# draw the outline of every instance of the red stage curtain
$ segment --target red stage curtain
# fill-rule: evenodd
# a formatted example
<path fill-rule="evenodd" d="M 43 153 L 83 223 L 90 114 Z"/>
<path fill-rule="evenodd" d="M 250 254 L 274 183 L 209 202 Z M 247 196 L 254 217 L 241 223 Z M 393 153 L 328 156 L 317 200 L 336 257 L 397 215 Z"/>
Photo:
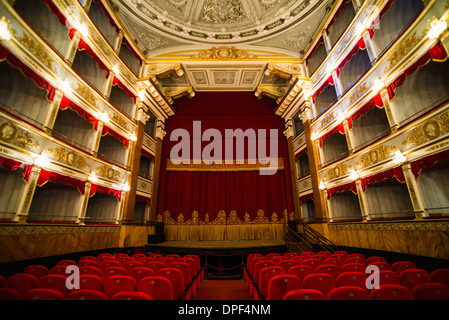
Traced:
<path fill-rule="evenodd" d="M 108 127 L 105 125 L 104 127 L 103 125 L 102 136 L 104 136 L 107 134 L 109 134 L 120 141 L 120 142 L 124 143 L 125 147 L 128 148 L 129 146 L 129 140 L 116 132 L 112 129 Z"/>
<path fill-rule="evenodd" d="M 85 194 L 85 181 L 83 181 L 70 177 L 66 176 L 53 172 L 52 172 L 42 169 L 39 175 L 39 176 L 37 184 L 40 188 L 42 186 L 49 181 L 56 182 L 60 182 L 64 184 L 70 185 L 77 188 L 81 194 Z"/>
<path fill-rule="evenodd" d="M 90 190 L 89 195 L 90 197 L 94 196 L 97 192 L 104 193 L 106 193 L 115 196 L 120 202 L 122 191 L 120 190 L 118 190 L 102 186 L 96 184 L 92 184 Z"/>
<path fill-rule="evenodd" d="M 69 99 L 67 97 L 63 96 L 63 97 L 60 104 L 60 109 L 64 110 L 68 108 L 76 112 L 88 122 L 93 124 L 93 128 L 96 132 L 98 128 L 98 119 L 97 119 L 91 115 L 86 111 L 85 110 L 74 103 Z"/>
<path fill-rule="evenodd" d="M 438 162 L 448 159 L 449 159 L 449 150 L 447 150 L 442 152 L 428 156 L 418 160 L 410 162 L 411 169 L 414 176 L 418 179 L 423 168 L 427 168 L 432 166 Z"/>
<path fill-rule="evenodd" d="M 258 209 L 263 211 L 268 221 L 273 213 L 278 214 L 278 220 L 282 219 L 284 210 L 290 215 L 293 209 L 291 184 L 286 140 L 282 132 L 284 127 L 282 119 L 274 114 L 275 104 L 272 100 L 264 98 L 260 101 L 248 92 L 219 92 L 209 93 L 203 92 L 196 95 L 195 100 L 182 99 L 177 102 L 176 115 L 166 121 L 167 136 L 164 140 L 162 156 L 158 203 L 158 214 L 162 215 L 166 210 L 170 213 L 172 219 L 177 220 L 178 215 L 182 213 L 185 221 L 191 218 L 191 214 L 196 210 L 199 214 L 198 218 L 204 222 L 207 214 L 210 222 L 217 218 L 219 211 L 223 210 L 228 215 L 233 210 L 237 211 L 237 217 L 244 221 L 246 212 L 252 222 L 257 216 Z M 188 131 L 192 142 L 201 137 L 192 137 L 193 121 L 201 121 L 201 131 L 214 128 L 218 130 L 224 138 L 225 129 L 254 129 L 258 137 L 257 129 L 266 129 L 267 137 L 271 137 L 269 129 L 277 129 L 278 137 L 278 158 L 284 158 L 284 170 L 278 170 L 274 175 L 260 175 L 259 171 L 230 171 L 222 172 L 200 171 L 166 171 L 167 161 L 170 157 L 170 149 L 179 142 L 170 140 L 171 133 L 175 130 L 182 128 Z M 211 142 L 203 142 L 202 147 L 206 146 Z M 234 142 L 234 160 L 236 150 Z M 225 150 L 223 142 L 223 156 Z"/>
<path fill-rule="evenodd" d="M 346 184 L 331 188 L 327 189 L 327 199 L 330 200 L 332 194 L 337 193 L 343 192 L 351 190 L 354 194 L 357 194 L 357 189 L 355 181 L 350 183 Z"/>
<path fill-rule="evenodd" d="M 2 166 L 7 169 L 11 170 L 15 170 L 19 168 L 21 166 L 22 162 L 17 161 L 0 156 L 0 166 Z"/>
<path fill-rule="evenodd" d="M 395 177 L 399 182 L 404 183 L 405 181 L 405 177 L 401 166 L 395 168 L 387 170 L 369 177 L 362 178 L 361 180 L 361 184 L 363 192 L 367 191 L 366 190 L 367 185 L 375 183 L 383 180 L 388 179 Z"/>

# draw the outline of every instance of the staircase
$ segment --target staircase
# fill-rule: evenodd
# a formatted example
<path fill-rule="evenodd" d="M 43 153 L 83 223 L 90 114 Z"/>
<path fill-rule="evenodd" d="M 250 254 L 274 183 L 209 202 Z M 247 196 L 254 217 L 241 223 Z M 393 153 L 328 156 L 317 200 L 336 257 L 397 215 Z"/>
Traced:
<path fill-rule="evenodd" d="M 303 233 L 299 233 L 290 228 L 287 224 L 284 224 L 284 239 L 286 243 L 287 249 L 291 252 L 295 252 L 299 253 L 310 251 L 315 252 L 324 251 L 328 251 L 332 253 L 336 251 L 337 247 L 329 240 L 318 232 L 306 224 L 302 223 Z"/>

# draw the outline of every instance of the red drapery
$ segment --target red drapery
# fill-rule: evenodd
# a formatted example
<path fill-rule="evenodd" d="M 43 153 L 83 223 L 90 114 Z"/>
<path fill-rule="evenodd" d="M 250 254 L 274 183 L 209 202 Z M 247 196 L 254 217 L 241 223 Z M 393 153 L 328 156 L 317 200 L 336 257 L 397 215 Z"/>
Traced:
<path fill-rule="evenodd" d="M 127 93 L 129 97 L 131 97 L 135 102 L 136 96 L 124 85 L 123 84 L 117 77 L 114 77 L 113 81 L 113 85 L 118 85 L 118 87 L 122 89 L 125 93 Z"/>
<path fill-rule="evenodd" d="M 363 192 L 365 192 L 367 187 L 367 185 L 375 183 L 383 180 L 388 179 L 395 177 L 399 182 L 404 183 L 405 181 L 405 177 L 401 166 L 395 168 L 387 170 L 369 177 L 366 177 L 361 179 L 361 185 Z"/>
<path fill-rule="evenodd" d="M 375 106 L 380 107 L 378 108 L 383 108 L 384 106 L 382 98 L 380 94 L 378 94 L 356 112 L 348 118 L 348 125 L 349 129 L 352 129 L 353 121 L 358 119 L 364 115 L 372 108 Z"/>
<path fill-rule="evenodd" d="M 198 212 L 198 220 L 212 222 L 218 217 L 219 211 L 225 212 L 228 218 L 232 210 L 236 211 L 238 219 L 245 220 L 245 216 L 252 221 L 256 218 L 259 210 L 263 210 L 265 218 L 269 220 L 273 212 L 277 214 L 279 220 L 283 218 L 284 209 L 289 214 L 293 211 L 291 185 L 286 140 L 283 134 L 283 123 L 281 118 L 274 115 L 275 104 L 269 99 L 259 100 L 247 92 L 221 92 L 207 93 L 198 93 L 195 100 L 182 99 L 178 101 L 176 115 L 167 120 L 166 125 L 167 137 L 164 141 L 162 159 L 157 213 L 162 215 L 167 211 L 176 222 L 181 212 L 185 222 L 191 218 L 194 211 Z M 222 172 L 200 171 L 170 171 L 166 170 L 171 148 L 180 142 L 170 140 L 171 133 L 177 129 L 184 129 L 188 131 L 191 137 L 190 144 L 201 137 L 192 137 L 193 129 L 193 121 L 201 121 L 201 131 L 216 128 L 224 138 L 226 128 L 233 130 L 239 128 L 243 130 L 252 129 L 256 132 L 265 129 L 267 137 L 271 137 L 270 128 L 278 131 L 278 157 L 284 159 L 284 170 L 278 170 L 274 175 L 262 175 L 257 171 L 230 171 Z M 211 142 L 202 142 L 202 148 L 206 147 Z M 225 148 L 223 143 L 223 156 L 225 153 Z M 234 144 L 234 160 L 236 153 Z M 268 152 L 271 147 L 267 146 Z"/>
<path fill-rule="evenodd" d="M 98 127 L 98 119 L 97 119 L 91 115 L 86 111 L 74 103 L 69 99 L 67 97 L 63 96 L 63 97 L 60 104 L 60 109 L 64 110 L 68 108 L 76 112 L 88 122 L 93 124 L 93 128 L 96 132 L 97 131 Z"/>
<path fill-rule="evenodd" d="M 138 202 L 146 202 L 149 207 L 151 203 L 151 199 L 152 198 L 148 197 L 141 195 L 136 194 L 135 202 L 137 203 Z"/>
<path fill-rule="evenodd" d="M 339 193 L 347 191 L 351 191 L 355 194 L 357 194 L 357 189 L 355 181 L 350 183 L 342 185 L 327 189 L 327 199 L 330 200 L 333 193 Z"/>
<path fill-rule="evenodd" d="M 122 42 L 122 44 L 126 45 L 126 46 L 133 55 L 134 55 L 137 60 L 139 60 L 140 64 L 142 64 L 142 60 L 140 56 L 139 55 L 129 43 L 127 39 L 125 38 L 127 37 L 123 37 Z"/>
<path fill-rule="evenodd" d="M 150 159 L 153 159 L 154 161 L 154 156 L 149 152 L 142 148 L 141 151 L 142 156 L 144 156 Z"/>
<path fill-rule="evenodd" d="M 52 0 L 43 0 L 44 4 L 45 2 L 49 8 L 57 17 L 61 23 L 70 29 L 72 29 L 71 28 L 67 21 L 65 16 L 64 16 L 58 8 L 53 2 Z"/>
<path fill-rule="evenodd" d="M 109 76 L 110 71 L 107 67 L 102 61 L 90 47 L 83 39 L 80 39 L 78 46 L 79 50 L 85 50 L 88 55 L 91 56 L 94 61 L 97 62 L 97 63 L 101 69 L 105 70 L 105 77 L 108 78 Z"/>
<path fill-rule="evenodd" d="M 98 192 L 100 193 L 104 193 L 109 194 L 116 197 L 120 202 L 121 198 L 122 191 L 102 186 L 96 184 L 92 184 L 90 189 L 89 196 L 92 197 Z"/>
<path fill-rule="evenodd" d="M 10 170 L 15 170 L 19 168 L 21 166 L 22 162 L 21 162 L 6 158 L 0 156 L 0 166 L 2 166 Z"/>
<path fill-rule="evenodd" d="M 124 144 L 127 149 L 129 146 L 129 140 L 116 132 L 112 129 L 108 127 L 105 125 L 104 127 L 103 125 L 102 136 L 104 136 L 107 134 L 109 134 Z"/>
<path fill-rule="evenodd" d="M 411 170 L 415 177 L 418 179 L 422 170 L 422 169 L 430 167 L 434 165 L 438 162 L 449 159 L 449 150 L 447 150 L 442 152 L 425 157 L 421 159 L 410 162 Z"/>
<path fill-rule="evenodd" d="M 309 200 L 313 200 L 314 199 L 313 197 L 313 193 L 311 193 L 300 197 L 299 201 L 301 202 L 299 203 L 302 203 Z"/>
<path fill-rule="evenodd" d="M 308 64 L 308 61 L 316 51 L 319 47 L 320 45 L 324 43 L 324 40 L 322 35 L 314 47 L 311 51 L 306 60 Z"/>
<path fill-rule="evenodd" d="M 328 31 L 332 26 L 335 22 L 341 12 L 345 7 L 347 4 L 351 2 L 351 0 L 346 0 L 342 2 L 340 6 L 336 11 L 332 19 L 329 23 L 326 28 L 326 32 L 328 33 Z"/>
<path fill-rule="evenodd" d="M 42 186 L 49 181 L 54 182 L 59 182 L 65 184 L 70 185 L 77 188 L 81 194 L 85 194 L 85 181 L 83 181 L 70 177 L 53 172 L 42 169 L 39 175 L 39 176 L 37 184 L 40 188 Z"/>
<path fill-rule="evenodd" d="M 343 123 L 340 123 L 333 129 L 319 138 L 319 146 L 322 147 L 324 141 L 328 139 L 328 138 L 334 134 L 338 133 L 345 134 L 345 129 Z"/>

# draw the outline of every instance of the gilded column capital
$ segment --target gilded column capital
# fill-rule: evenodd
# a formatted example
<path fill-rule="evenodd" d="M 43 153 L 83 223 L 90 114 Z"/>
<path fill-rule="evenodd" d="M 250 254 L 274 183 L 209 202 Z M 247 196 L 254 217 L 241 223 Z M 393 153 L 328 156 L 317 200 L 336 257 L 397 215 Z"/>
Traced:
<path fill-rule="evenodd" d="M 163 121 L 159 120 L 157 121 L 156 134 L 156 138 L 163 140 L 166 134 L 165 127 L 165 125 Z"/>
<path fill-rule="evenodd" d="M 285 79 L 289 79 L 293 80 L 299 77 L 305 77 L 305 75 L 302 68 L 300 63 L 268 63 L 267 67 L 265 71 L 265 75 L 269 77 L 278 76 Z"/>
<path fill-rule="evenodd" d="M 186 96 L 189 98 L 193 98 L 195 95 L 195 93 L 192 86 L 177 86 L 175 87 L 168 87 L 163 90 L 163 93 L 165 97 L 170 104 L 173 104 L 175 98 L 176 99 Z"/>
<path fill-rule="evenodd" d="M 181 76 L 185 74 L 182 67 L 180 63 L 169 63 L 165 64 L 148 64 L 145 72 L 145 76 L 149 77 L 157 84 L 160 79 L 162 79 L 172 77 L 176 78 Z"/>
<path fill-rule="evenodd" d="M 294 137 L 293 124 L 292 120 L 291 119 L 287 119 L 285 123 L 285 130 L 283 132 L 284 135 L 287 139 L 292 138 Z"/>

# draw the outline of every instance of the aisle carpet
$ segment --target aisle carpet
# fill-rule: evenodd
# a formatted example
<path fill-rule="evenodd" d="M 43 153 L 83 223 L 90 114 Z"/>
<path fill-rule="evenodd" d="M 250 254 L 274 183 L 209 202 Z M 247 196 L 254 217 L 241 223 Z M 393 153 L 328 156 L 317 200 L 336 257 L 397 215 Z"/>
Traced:
<path fill-rule="evenodd" d="M 194 300 L 253 300 L 249 293 L 249 290 L 247 286 L 245 281 L 237 280 L 209 280 L 201 283 L 200 287 Z"/>

